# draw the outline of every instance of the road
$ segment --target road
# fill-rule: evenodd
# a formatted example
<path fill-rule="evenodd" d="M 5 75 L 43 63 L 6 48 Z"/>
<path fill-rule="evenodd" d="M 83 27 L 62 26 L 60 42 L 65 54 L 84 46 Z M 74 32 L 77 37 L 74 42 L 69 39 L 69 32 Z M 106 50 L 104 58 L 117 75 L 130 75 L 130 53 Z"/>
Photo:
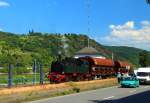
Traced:
<path fill-rule="evenodd" d="M 29 103 L 150 103 L 150 86 L 146 85 L 147 86 L 141 86 L 138 88 L 121 88 L 116 86 L 114 87 L 105 88 L 101 89 L 95 90 L 74 94 L 63 96 L 51 98 L 45 99 L 40 100 L 31 102 Z"/>

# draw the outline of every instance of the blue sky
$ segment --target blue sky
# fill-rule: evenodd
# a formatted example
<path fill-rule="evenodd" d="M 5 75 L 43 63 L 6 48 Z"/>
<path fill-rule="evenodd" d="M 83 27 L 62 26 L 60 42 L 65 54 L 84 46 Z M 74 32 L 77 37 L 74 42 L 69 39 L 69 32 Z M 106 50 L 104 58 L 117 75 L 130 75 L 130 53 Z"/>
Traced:
<path fill-rule="evenodd" d="M 149 35 L 150 27 L 150 5 L 146 4 L 146 0 L 89 0 L 91 8 L 88 11 L 87 6 L 87 0 L 0 0 L 0 30 L 3 31 L 17 33 L 28 33 L 29 29 L 33 29 L 38 32 L 59 33 L 85 33 L 83 34 L 89 33 L 88 36 L 96 40 L 102 44 L 109 45 L 123 45 L 136 47 L 145 49 L 150 50 L 150 46 L 148 45 L 150 40 L 150 33 Z M 90 15 L 90 29 L 91 29 L 90 33 L 87 30 L 88 25 L 87 24 L 88 20 L 86 15 Z"/>

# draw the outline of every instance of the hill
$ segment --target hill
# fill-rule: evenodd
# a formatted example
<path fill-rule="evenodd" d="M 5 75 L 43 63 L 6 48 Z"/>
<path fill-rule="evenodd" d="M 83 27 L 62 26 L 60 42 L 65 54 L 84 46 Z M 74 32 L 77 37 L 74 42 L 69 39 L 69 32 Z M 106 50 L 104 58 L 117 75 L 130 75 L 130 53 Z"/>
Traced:
<path fill-rule="evenodd" d="M 111 51 L 116 54 L 115 55 L 118 59 L 122 60 L 126 60 L 133 64 L 133 65 L 138 66 L 139 66 L 139 53 L 143 51 L 142 49 L 134 48 L 134 47 L 120 46 L 105 46 L 106 49 Z M 149 51 L 149 55 L 150 57 L 150 53 Z"/>
<path fill-rule="evenodd" d="M 0 32 L 0 65 L 3 66 L 8 66 L 8 62 L 18 67 L 28 67 L 32 65 L 34 60 L 36 59 L 36 61 L 43 64 L 43 66 L 47 67 L 48 68 L 53 60 L 57 59 L 61 54 L 61 58 L 69 57 L 74 55 L 76 52 L 85 47 L 87 47 L 87 42 L 88 38 L 86 35 L 82 34 L 69 34 L 71 33 L 65 34 L 59 34 L 41 33 L 33 32 L 33 31 L 26 34 L 17 34 L 2 32 Z M 94 40 L 90 39 L 90 46 L 94 47 L 96 49 L 101 52 L 102 55 L 108 57 L 106 58 L 111 58 L 112 52 L 114 53 L 114 58 L 116 59 L 128 61 L 137 66 L 138 64 L 138 54 L 143 50 L 139 49 L 130 47 L 118 47 L 112 46 L 114 47 L 108 46 L 104 46 Z"/>

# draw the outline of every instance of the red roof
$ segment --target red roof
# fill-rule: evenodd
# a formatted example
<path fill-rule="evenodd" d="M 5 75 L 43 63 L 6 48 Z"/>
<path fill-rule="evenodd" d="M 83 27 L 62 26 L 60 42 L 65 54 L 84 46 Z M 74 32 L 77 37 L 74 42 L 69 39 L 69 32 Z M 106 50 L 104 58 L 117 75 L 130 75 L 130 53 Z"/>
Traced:
<path fill-rule="evenodd" d="M 122 67 L 124 68 L 131 65 L 127 62 L 117 61 L 119 63 L 120 67 Z"/>
<path fill-rule="evenodd" d="M 113 66 L 113 61 L 111 59 L 107 59 L 95 58 L 91 58 L 94 62 L 95 65 L 104 66 Z"/>

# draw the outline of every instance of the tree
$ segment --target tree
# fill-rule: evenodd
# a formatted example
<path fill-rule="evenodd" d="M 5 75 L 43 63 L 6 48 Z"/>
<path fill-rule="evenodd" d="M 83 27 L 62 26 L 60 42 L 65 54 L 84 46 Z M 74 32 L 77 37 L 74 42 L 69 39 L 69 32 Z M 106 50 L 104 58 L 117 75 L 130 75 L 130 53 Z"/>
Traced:
<path fill-rule="evenodd" d="M 32 30 L 29 30 L 29 34 L 33 34 L 34 32 L 33 28 Z"/>
<path fill-rule="evenodd" d="M 140 66 L 145 67 L 149 66 L 148 53 L 148 52 L 144 50 L 145 51 L 140 52 L 139 55 L 139 62 Z"/>

